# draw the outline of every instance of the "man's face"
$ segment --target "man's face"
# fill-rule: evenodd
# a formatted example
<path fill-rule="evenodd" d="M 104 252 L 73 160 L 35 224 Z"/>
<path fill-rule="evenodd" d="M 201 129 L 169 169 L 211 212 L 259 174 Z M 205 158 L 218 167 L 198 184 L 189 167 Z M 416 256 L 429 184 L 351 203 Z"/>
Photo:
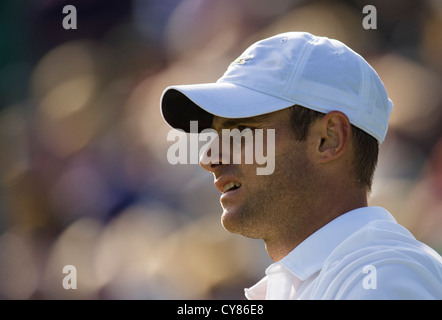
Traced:
<path fill-rule="evenodd" d="M 222 147 L 217 148 L 219 152 L 219 163 L 211 163 L 205 164 L 200 161 L 201 166 L 214 174 L 215 185 L 222 193 L 220 200 L 223 210 L 221 221 L 226 230 L 253 238 L 260 238 L 265 240 L 277 234 L 281 235 L 283 229 L 288 230 L 287 226 L 302 222 L 309 209 L 309 204 L 314 201 L 311 181 L 315 180 L 314 171 L 306 151 L 306 142 L 297 141 L 291 128 L 290 115 L 290 108 L 265 115 L 241 119 L 228 119 L 215 116 L 213 120 L 213 128 L 222 134 L 222 129 L 240 129 L 249 128 L 253 130 L 262 128 L 264 132 L 263 147 L 264 155 L 270 146 L 267 145 L 266 130 L 274 128 L 275 167 L 273 173 L 268 175 L 258 175 L 256 169 L 263 166 L 254 162 L 248 165 L 242 160 L 240 164 L 222 163 Z M 242 145 L 242 159 L 244 160 L 244 145 Z"/>

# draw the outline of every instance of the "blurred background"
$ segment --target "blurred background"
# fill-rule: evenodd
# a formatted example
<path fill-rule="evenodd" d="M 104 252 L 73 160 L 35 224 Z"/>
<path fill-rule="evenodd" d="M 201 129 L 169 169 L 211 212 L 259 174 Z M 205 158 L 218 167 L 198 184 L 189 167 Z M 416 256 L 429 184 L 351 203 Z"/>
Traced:
<path fill-rule="evenodd" d="M 285 31 L 306 31 L 339 39 L 363 55 L 380 75 L 395 106 L 386 140 L 382 146 L 370 204 L 384 206 L 421 241 L 442 253 L 442 2 L 438 0 L 341 1 L 241 0 L 50 0 L 10 1 L 0 3 L 0 299 L 244 299 L 243 290 L 262 278 L 266 267 L 271 263 L 260 240 L 252 240 L 228 233 L 220 224 L 221 209 L 212 176 L 195 165 L 170 165 L 165 155 L 171 143 L 166 140 L 169 129 L 158 112 L 161 93 L 169 85 L 217 81 L 230 63 L 255 41 Z M 377 8 L 377 30 L 364 30 L 362 8 L 369 3 Z M 64 265 L 74 265 L 77 270 L 77 290 L 65 290 L 62 285 Z M 74 5 L 77 10 L 77 29 L 64 30 L 62 22 L 64 5 Z"/>

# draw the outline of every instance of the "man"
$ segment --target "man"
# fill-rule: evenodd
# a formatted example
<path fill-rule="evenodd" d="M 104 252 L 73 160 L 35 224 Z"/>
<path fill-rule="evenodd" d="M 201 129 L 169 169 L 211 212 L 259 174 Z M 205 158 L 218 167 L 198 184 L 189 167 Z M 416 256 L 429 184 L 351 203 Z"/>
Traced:
<path fill-rule="evenodd" d="M 248 237 L 263 239 L 268 253 L 274 262 L 267 270 L 264 279 L 245 291 L 247 299 L 442 299 L 442 260 L 439 254 L 424 244 L 418 241 L 383 208 L 367 206 L 367 201 L 377 160 L 379 146 L 386 136 L 392 105 L 383 84 L 374 70 L 362 57 L 339 41 L 301 32 L 289 32 L 258 41 L 231 64 L 225 73 L 216 83 L 167 87 L 161 99 L 163 117 L 172 127 L 189 131 L 191 121 L 198 121 L 199 130 L 212 128 L 222 136 L 226 129 L 274 132 L 274 141 L 270 140 L 263 146 L 264 152 L 274 148 L 275 164 L 272 174 L 257 174 L 258 163 L 234 162 L 222 155 L 231 149 L 212 146 L 222 140 L 216 140 L 200 158 L 200 165 L 214 175 L 215 185 L 222 193 L 220 200 L 223 209 L 222 224 L 226 230 Z M 245 159 L 244 145 L 240 159 Z"/>

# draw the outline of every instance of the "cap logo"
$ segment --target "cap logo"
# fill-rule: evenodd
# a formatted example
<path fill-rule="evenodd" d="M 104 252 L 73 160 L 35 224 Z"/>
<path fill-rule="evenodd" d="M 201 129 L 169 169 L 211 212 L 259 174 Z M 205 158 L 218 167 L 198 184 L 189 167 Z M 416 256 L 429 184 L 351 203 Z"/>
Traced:
<path fill-rule="evenodd" d="M 245 64 L 248 60 L 252 59 L 254 57 L 251 55 L 243 55 L 239 57 L 230 64 L 232 65 L 237 64 L 241 65 Z"/>

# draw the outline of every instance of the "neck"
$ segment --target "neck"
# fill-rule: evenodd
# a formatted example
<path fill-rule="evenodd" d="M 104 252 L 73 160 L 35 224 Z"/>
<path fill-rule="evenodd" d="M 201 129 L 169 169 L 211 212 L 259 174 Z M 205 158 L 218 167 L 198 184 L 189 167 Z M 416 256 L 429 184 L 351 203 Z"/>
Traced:
<path fill-rule="evenodd" d="M 292 216 L 293 224 L 286 224 L 280 227 L 274 235 L 264 239 L 266 250 L 271 259 L 276 262 L 282 259 L 302 242 L 312 234 L 336 218 L 345 213 L 358 208 L 367 207 L 367 194 L 365 189 L 349 194 L 344 193 L 337 196 L 337 190 L 330 191 L 321 198 L 324 201 L 319 202 L 315 205 L 311 205 L 308 209 L 300 211 L 295 209 Z"/>

